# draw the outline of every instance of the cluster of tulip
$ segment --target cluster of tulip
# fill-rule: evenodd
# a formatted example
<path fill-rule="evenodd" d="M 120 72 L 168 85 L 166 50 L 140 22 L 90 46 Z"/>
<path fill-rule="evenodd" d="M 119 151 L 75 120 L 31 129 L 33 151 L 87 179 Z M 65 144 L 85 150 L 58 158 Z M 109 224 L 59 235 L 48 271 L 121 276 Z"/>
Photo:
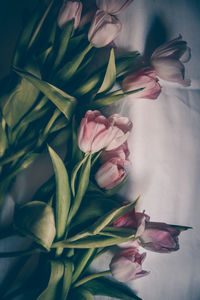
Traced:
<path fill-rule="evenodd" d="M 95 175 L 96 183 L 102 188 L 109 190 L 121 183 L 127 174 L 124 167 L 128 162 L 129 150 L 127 140 L 129 133 L 132 128 L 132 123 L 129 119 L 118 114 L 111 115 L 109 118 L 105 118 L 99 111 L 87 111 L 80 125 L 78 135 L 78 145 L 81 150 L 86 153 L 88 152 L 93 153 L 101 151 L 100 159 L 103 164 L 98 170 Z M 188 229 L 187 227 L 175 226 L 157 222 L 150 222 L 150 217 L 144 213 L 136 212 L 134 207 L 113 222 L 113 227 L 125 228 L 135 230 L 135 238 L 130 241 L 117 244 L 121 248 L 127 248 L 114 256 L 110 264 L 110 269 L 113 276 L 119 281 L 125 282 L 134 279 L 147 275 L 149 272 L 142 270 L 142 263 L 146 257 L 146 253 L 140 254 L 138 249 L 139 245 L 148 250 L 163 253 L 169 253 L 179 249 L 178 236 L 182 230 Z M 127 203 L 122 204 L 127 206 Z"/>
<path fill-rule="evenodd" d="M 8 284 L 13 280 L 7 279 L 8 287 L 0 287 L 1 299 L 11 299 L 21 293 L 33 292 L 33 299 L 43 300 L 68 299 L 94 299 L 94 295 L 106 295 L 126 300 L 139 299 L 133 291 L 128 290 L 116 281 L 101 277 L 111 275 L 119 281 L 124 282 L 149 274 L 141 268 L 147 253 L 140 254 L 139 247 L 162 253 L 168 253 L 179 249 L 178 235 L 189 227 L 172 225 L 150 221 L 150 217 L 143 212 L 136 212 L 136 201 L 128 203 L 119 197 L 118 192 L 126 180 L 129 155 L 128 137 L 133 123 L 126 117 L 116 114 L 106 117 L 98 110 L 128 95 L 137 98 L 156 99 L 162 91 L 158 78 L 186 86 L 191 82 L 185 78 L 183 63 L 190 59 L 190 50 L 181 36 L 158 47 L 146 61 L 136 52 L 128 53 L 121 57 L 115 58 L 117 48 L 114 41 L 120 32 L 122 27 L 117 15 L 134 1 L 132 0 L 92 0 L 72 1 L 48 0 L 48 7 L 43 8 L 39 0 L 38 7 L 28 20 L 22 31 L 13 58 L 13 66 L 9 75 L 0 81 L 0 151 L 0 205 L 2 204 L 17 174 L 28 167 L 42 153 L 48 149 L 55 174 L 37 190 L 30 202 L 16 206 L 12 224 L 5 230 L 0 230 L 0 239 L 14 235 L 20 235 L 32 241 L 30 249 L 14 252 L 0 253 L 0 257 L 23 256 L 22 266 L 28 262 L 26 258 L 39 252 L 40 260 L 33 275 L 26 284 L 13 290 Z M 113 257 L 108 271 L 88 274 L 90 263 L 114 245 L 124 249 Z M 53 149 L 64 144 L 68 146 L 64 162 Z M 95 55 L 103 53 L 104 64 L 94 70 Z M 121 84 L 121 89 L 115 90 L 116 80 Z M 17 278 L 20 267 L 14 273 Z"/>

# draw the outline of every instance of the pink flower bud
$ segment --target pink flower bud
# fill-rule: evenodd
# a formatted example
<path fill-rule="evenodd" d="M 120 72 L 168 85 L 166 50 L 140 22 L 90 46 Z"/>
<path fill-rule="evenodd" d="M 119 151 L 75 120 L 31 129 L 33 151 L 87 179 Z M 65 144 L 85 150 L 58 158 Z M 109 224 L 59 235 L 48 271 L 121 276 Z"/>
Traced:
<path fill-rule="evenodd" d="M 96 0 L 97 7 L 101 10 L 105 11 L 106 13 L 114 15 L 119 13 L 129 5 L 130 5 L 131 2 L 133 2 L 133 0 Z"/>
<path fill-rule="evenodd" d="M 99 151 L 102 149 L 111 150 L 118 147 L 124 143 L 128 139 L 129 131 L 125 132 L 116 125 L 112 120 L 112 116 L 108 119 L 102 115 L 99 111 L 90 111 L 90 110 L 86 112 L 85 116 L 82 120 L 79 128 L 78 137 L 78 145 L 80 149 L 84 152 L 89 152 L 94 153 Z"/>
<path fill-rule="evenodd" d="M 95 179 L 100 187 L 103 188 L 107 189 L 107 190 L 112 188 L 117 185 L 125 178 L 126 172 L 124 168 L 124 161 L 117 157 L 113 157 L 115 158 L 112 158 L 101 166 L 95 175 Z"/>
<path fill-rule="evenodd" d="M 110 269 L 113 277 L 119 281 L 124 282 L 142 277 L 149 274 L 150 273 L 142 269 L 142 264 L 146 256 L 146 253 L 140 254 L 136 248 L 130 248 L 132 249 L 127 249 L 114 256 L 111 261 L 110 265 Z"/>
<path fill-rule="evenodd" d="M 64 0 L 59 12 L 58 17 L 58 24 L 60 28 L 62 28 L 69 22 L 74 19 L 74 28 L 76 29 L 79 25 L 80 20 L 81 16 L 82 8 L 82 3 L 79 1 L 72 1 Z"/>
<path fill-rule="evenodd" d="M 130 154 L 130 152 L 128 148 L 128 145 L 127 140 L 126 142 L 119 146 L 119 147 L 109 151 L 103 151 L 100 157 L 102 163 L 104 163 L 114 157 L 118 157 L 122 159 L 124 163 L 124 164 L 128 164 L 129 162 L 128 158 Z"/>
<path fill-rule="evenodd" d="M 145 231 L 141 234 L 140 238 L 140 242 L 141 246 L 148 250 L 161 253 L 167 253 L 178 250 L 179 249 L 178 236 L 180 234 L 180 230 L 169 225 L 164 223 L 154 222 L 147 222 L 145 226 Z"/>
<path fill-rule="evenodd" d="M 101 10 L 97 10 L 96 14 L 90 27 L 88 35 L 88 39 L 96 48 L 100 48 L 105 46 L 109 44 L 114 40 L 121 30 L 122 25 L 121 24 L 119 20 L 115 17 L 108 14 Z"/>
<path fill-rule="evenodd" d="M 156 71 L 151 68 L 144 68 L 128 76 L 124 79 L 122 83 L 122 87 L 125 92 L 142 88 L 144 89 L 130 96 L 132 97 L 139 98 L 156 99 L 159 95 L 161 91 L 161 87 L 156 76 Z"/>
<path fill-rule="evenodd" d="M 164 44 L 157 48 L 153 53 L 151 57 L 151 64 L 154 68 L 158 76 L 163 79 L 168 81 L 175 82 L 176 82 L 184 86 L 189 86 L 190 84 L 190 80 L 186 79 L 185 78 L 184 73 L 185 75 L 185 69 L 183 63 L 189 61 L 189 60 L 191 56 L 189 47 L 187 47 L 187 42 L 183 41 L 181 36 L 179 36 L 179 37 Z"/>

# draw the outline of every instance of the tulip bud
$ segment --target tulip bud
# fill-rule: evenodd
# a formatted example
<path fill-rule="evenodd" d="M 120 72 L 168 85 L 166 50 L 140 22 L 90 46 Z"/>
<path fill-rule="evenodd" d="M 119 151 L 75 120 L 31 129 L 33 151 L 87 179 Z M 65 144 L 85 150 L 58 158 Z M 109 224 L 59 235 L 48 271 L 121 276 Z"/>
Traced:
<path fill-rule="evenodd" d="M 106 13 L 114 15 L 119 13 L 129 5 L 130 5 L 131 2 L 133 2 L 133 0 L 96 0 L 97 7 L 101 10 L 105 11 Z"/>
<path fill-rule="evenodd" d="M 140 91 L 131 95 L 131 97 L 138 98 L 156 99 L 159 95 L 161 91 L 161 87 L 158 82 L 158 80 L 156 77 L 156 71 L 151 68 L 144 68 L 128 76 L 123 80 L 122 85 L 123 89 L 125 92 L 135 90 L 142 88 L 144 89 Z"/>
<path fill-rule="evenodd" d="M 101 166 L 98 170 L 96 174 L 95 173 L 95 178 L 98 184 L 101 188 L 110 189 L 119 184 L 125 177 L 126 173 L 124 168 L 124 164 L 123 160 L 117 157 L 113 157 L 115 158 L 112 158 Z"/>
<path fill-rule="evenodd" d="M 121 24 L 119 20 L 115 17 L 108 14 L 101 10 L 97 10 L 96 14 L 90 27 L 88 35 L 88 39 L 96 48 L 100 48 L 105 46 L 111 43 L 117 36 L 121 30 L 122 25 Z"/>
<path fill-rule="evenodd" d="M 182 37 L 180 35 L 179 37 L 164 44 L 157 48 L 153 53 L 151 57 L 151 64 L 159 77 L 165 80 L 173 82 L 176 82 L 184 86 L 189 86 L 190 84 L 190 80 L 184 78 L 185 69 L 183 63 L 188 62 L 191 56 L 190 53 L 190 49 L 185 41 L 182 41 Z"/>
<path fill-rule="evenodd" d="M 76 29 L 79 25 L 80 20 L 81 16 L 82 8 L 82 3 L 79 1 L 70 1 L 64 0 L 59 12 L 58 17 L 58 24 L 60 28 L 62 28 L 69 22 L 74 19 L 74 28 Z"/>
<path fill-rule="evenodd" d="M 164 223 L 154 222 L 147 222 L 145 226 L 145 230 L 144 231 L 139 238 L 140 242 L 140 245 L 146 249 L 151 251 L 163 253 L 167 253 L 178 250 L 179 249 L 178 236 L 180 234 L 180 230 L 169 225 Z"/>
<path fill-rule="evenodd" d="M 88 110 L 85 115 L 85 116 L 82 120 L 79 128 L 78 137 L 78 145 L 81 150 L 86 153 L 89 152 L 94 153 L 99 151 L 102 149 L 111 150 L 116 148 L 123 144 L 127 139 L 130 131 L 126 132 L 126 133 L 117 126 L 111 120 L 106 118 L 97 110 L 93 111 Z"/>
<path fill-rule="evenodd" d="M 33 201 L 35 202 L 30 202 L 23 205 L 19 207 L 16 211 L 14 218 L 14 225 L 17 230 L 24 235 L 30 238 L 43 247 L 48 250 L 50 250 L 51 246 L 56 234 L 55 223 L 54 215 L 52 207 L 43 202 L 37 201 Z"/>
<path fill-rule="evenodd" d="M 119 147 L 109 151 L 103 151 L 100 157 L 102 163 L 104 163 L 114 157 L 118 157 L 123 160 L 123 163 L 126 164 L 130 163 L 128 159 L 130 152 L 128 148 L 128 145 L 127 140 L 126 142 L 119 146 Z"/>
<path fill-rule="evenodd" d="M 136 248 L 131 248 L 123 251 L 113 257 L 110 264 L 110 269 L 113 277 L 119 281 L 124 282 L 142 277 L 149 274 L 150 273 L 142 269 L 142 264 L 146 256 L 146 253 L 140 254 Z"/>

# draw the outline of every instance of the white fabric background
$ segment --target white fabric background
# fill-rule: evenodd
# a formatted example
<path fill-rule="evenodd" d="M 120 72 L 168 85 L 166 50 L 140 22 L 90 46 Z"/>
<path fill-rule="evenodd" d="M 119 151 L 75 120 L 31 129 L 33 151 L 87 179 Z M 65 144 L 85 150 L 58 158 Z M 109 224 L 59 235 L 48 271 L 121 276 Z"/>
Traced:
<path fill-rule="evenodd" d="M 132 165 L 129 169 L 130 175 L 128 182 L 123 190 L 128 199 L 132 200 L 141 195 L 138 209 L 145 209 L 153 221 L 162 221 L 167 223 L 192 226 L 193 230 L 182 233 L 180 237 L 180 251 L 170 254 L 160 254 L 149 252 L 143 266 L 145 270 L 151 270 L 151 275 L 128 283 L 143 300 L 200 300 L 200 222 L 199 218 L 200 206 L 200 186 L 199 182 L 200 174 L 200 157 L 199 153 L 200 145 L 200 81 L 199 64 L 200 42 L 199 38 L 200 24 L 200 1 L 178 0 L 135 0 L 126 11 L 122 12 L 119 17 L 123 25 L 123 30 L 116 42 L 119 47 L 131 50 L 138 50 L 144 53 L 146 38 L 153 45 L 156 40 L 168 40 L 174 38 L 180 33 L 192 49 L 192 59 L 186 66 L 186 72 L 192 81 L 191 87 L 187 88 L 165 82 L 159 81 L 163 87 L 162 93 L 156 101 L 129 98 L 118 103 L 112 109 L 130 117 L 134 125 L 129 141 Z M 34 186 L 26 186 L 26 174 L 18 178 L 18 182 L 23 182 L 24 188 L 15 196 L 24 198 L 29 195 L 28 190 Z M 94 266 L 102 270 L 107 269 L 112 254 L 107 254 L 98 262 Z M 10 13 L 14 18 L 15 25 L 21 16 L 19 12 L 14 14 L 13 9 Z M 7 266 L 4 262 L 1 267 L 2 273 L 6 270 Z M 5 251 L 6 245 L 1 243 L 0 251 Z M 6 71 L 5 63 L 1 63 L 2 69 Z M 97 299 L 112 299 L 104 297 L 97 297 Z M 17 30 L 12 28 L 11 33 Z"/>

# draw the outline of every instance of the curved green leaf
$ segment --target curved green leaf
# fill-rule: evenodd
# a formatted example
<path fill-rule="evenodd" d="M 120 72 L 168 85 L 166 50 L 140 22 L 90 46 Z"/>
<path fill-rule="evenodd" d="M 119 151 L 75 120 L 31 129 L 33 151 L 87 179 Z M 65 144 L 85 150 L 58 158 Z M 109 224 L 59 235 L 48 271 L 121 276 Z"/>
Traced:
<path fill-rule="evenodd" d="M 114 49 L 112 48 L 110 52 L 110 56 L 106 72 L 104 78 L 103 82 L 99 90 L 98 89 L 98 93 L 102 93 L 108 91 L 114 84 L 116 80 L 116 75 L 115 58 Z"/>
<path fill-rule="evenodd" d="M 87 158 L 82 165 L 80 175 L 76 193 L 75 197 L 74 202 L 70 211 L 69 216 L 68 225 L 77 212 L 81 204 L 82 199 L 87 189 L 89 182 L 90 173 L 91 169 L 91 159 L 92 155 L 91 153 L 88 155 L 86 155 Z"/>
<path fill-rule="evenodd" d="M 55 209 L 56 223 L 56 235 L 57 239 L 63 238 L 66 232 L 67 218 L 69 211 L 71 200 L 71 193 L 67 171 L 64 164 L 61 159 L 56 153 L 49 145 L 48 148 L 52 161 L 55 174 L 56 184 L 56 205 Z"/>
<path fill-rule="evenodd" d="M 50 275 L 48 284 L 46 288 L 37 298 L 37 300 L 50 300 L 61 299 L 60 296 L 60 291 L 61 293 L 59 286 L 58 286 L 60 282 L 63 277 L 64 273 L 64 266 L 63 262 L 57 261 L 50 261 Z"/>
<path fill-rule="evenodd" d="M 45 248 L 46 250 L 50 250 L 50 248 L 55 237 L 56 232 L 55 227 L 54 213 L 53 212 L 52 207 L 43 202 L 37 201 L 29 202 L 19 207 L 16 211 L 14 217 L 14 227 L 17 231 L 30 238 L 38 244 Z"/>
<path fill-rule="evenodd" d="M 29 81 L 43 93 L 48 97 L 65 116 L 68 120 L 70 120 L 75 109 L 76 105 L 76 99 L 65 92 L 54 86 L 45 81 L 41 80 L 32 74 L 23 70 L 14 67 L 14 71 L 20 76 L 25 79 Z"/>

